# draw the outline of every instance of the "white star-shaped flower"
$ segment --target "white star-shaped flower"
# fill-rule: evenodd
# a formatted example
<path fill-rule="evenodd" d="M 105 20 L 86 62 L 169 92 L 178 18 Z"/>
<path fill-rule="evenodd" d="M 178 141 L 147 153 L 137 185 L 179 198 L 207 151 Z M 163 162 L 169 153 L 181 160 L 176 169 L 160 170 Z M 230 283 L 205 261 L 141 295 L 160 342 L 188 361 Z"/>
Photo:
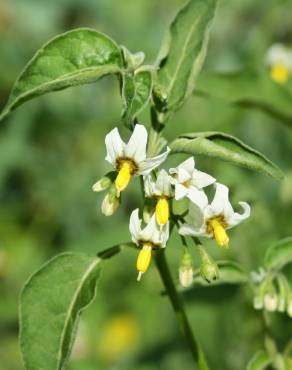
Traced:
<path fill-rule="evenodd" d="M 245 202 L 239 202 L 239 204 L 243 209 L 243 213 L 241 214 L 234 211 L 229 199 L 229 191 L 228 187 L 222 184 L 216 183 L 216 190 L 214 198 L 210 205 L 207 201 L 201 208 L 190 202 L 189 215 L 191 220 L 191 224 L 182 225 L 179 230 L 180 234 L 184 235 L 201 236 L 210 238 L 214 237 L 219 246 L 228 246 L 229 239 L 226 230 L 234 227 L 250 216 L 250 206 Z"/>
<path fill-rule="evenodd" d="M 292 51 L 281 44 L 273 44 L 267 52 L 266 59 L 267 64 L 270 69 L 270 74 L 272 79 L 276 82 L 280 84 L 284 84 L 287 82 L 292 71 Z"/>
<path fill-rule="evenodd" d="M 107 151 L 106 160 L 115 166 L 118 173 L 115 183 L 118 193 L 119 193 L 126 188 L 130 180 L 133 175 L 146 175 L 161 164 L 166 158 L 170 150 L 168 147 L 165 152 L 152 158 L 147 158 L 146 151 L 148 136 L 146 128 L 143 125 L 137 124 L 127 144 L 121 139 L 118 128 L 113 129 L 110 133 L 106 135 L 105 142 Z"/>
<path fill-rule="evenodd" d="M 168 199 L 173 197 L 173 192 L 171 182 L 171 178 L 165 170 L 160 170 L 157 177 L 156 180 L 152 174 L 144 176 L 144 189 L 146 197 L 153 198 L 157 199 L 156 208 L 156 219 L 159 225 L 164 225 L 168 222 L 169 218 L 169 208 Z"/>
<path fill-rule="evenodd" d="M 141 248 L 137 261 L 137 269 L 139 272 L 138 279 L 139 281 L 143 273 L 147 271 L 151 260 L 152 250 L 153 249 L 165 248 L 169 237 L 169 223 L 165 224 L 162 228 L 158 224 L 156 220 L 155 213 L 151 218 L 148 224 L 143 228 L 141 227 L 142 221 L 139 217 L 139 210 L 137 209 L 132 212 L 130 218 L 129 229 L 132 237 L 132 241 Z"/>
<path fill-rule="evenodd" d="M 187 196 L 192 202 L 196 204 L 200 207 L 204 205 L 208 201 L 207 197 L 205 193 L 202 189 L 207 186 L 213 184 L 216 180 L 215 178 L 208 174 L 200 171 L 195 168 L 195 162 L 193 157 L 191 157 L 185 161 L 175 168 L 171 168 L 169 171 L 172 176 L 172 181 L 175 186 L 175 199 L 179 200 Z"/>

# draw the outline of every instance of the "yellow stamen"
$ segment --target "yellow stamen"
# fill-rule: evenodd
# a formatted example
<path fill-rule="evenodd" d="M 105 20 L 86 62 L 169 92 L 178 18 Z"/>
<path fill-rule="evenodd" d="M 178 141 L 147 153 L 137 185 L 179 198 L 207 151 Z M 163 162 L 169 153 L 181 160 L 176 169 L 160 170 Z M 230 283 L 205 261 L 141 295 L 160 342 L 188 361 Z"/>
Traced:
<path fill-rule="evenodd" d="M 169 207 L 168 200 L 165 198 L 159 198 L 159 199 L 156 205 L 156 219 L 158 224 L 160 225 L 164 225 L 168 222 L 169 218 Z"/>
<path fill-rule="evenodd" d="M 278 63 L 274 65 L 273 64 L 270 74 L 272 79 L 276 82 L 280 84 L 284 84 L 288 81 L 289 77 L 289 71 L 287 67 L 283 64 L 282 63 Z"/>
<path fill-rule="evenodd" d="M 128 185 L 132 175 L 131 173 L 132 171 L 132 165 L 130 161 L 126 161 L 126 160 L 122 162 L 122 163 L 115 181 L 115 185 L 118 193 L 119 193 L 125 189 Z"/>
<path fill-rule="evenodd" d="M 137 281 L 140 281 L 142 274 L 146 272 L 150 264 L 152 252 L 152 246 L 149 244 L 144 244 L 140 252 L 139 253 L 136 265 L 137 269 L 139 272 L 137 279 Z"/>
<path fill-rule="evenodd" d="M 210 225 L 213 231 L 213 234 L 216 241 L 218 245 L 224 247 L 228 247 L 229 239 L 229 238 L 224 227 L 223 226 L 217 219 L 212 219 L 214 220 L 210 220 Z"/>

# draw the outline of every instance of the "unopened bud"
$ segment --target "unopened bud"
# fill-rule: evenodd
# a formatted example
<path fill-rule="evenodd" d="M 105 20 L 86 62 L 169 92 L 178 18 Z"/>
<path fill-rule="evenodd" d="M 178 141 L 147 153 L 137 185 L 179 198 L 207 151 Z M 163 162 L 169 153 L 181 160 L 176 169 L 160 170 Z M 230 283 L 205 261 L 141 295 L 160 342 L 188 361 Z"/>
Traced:
<path fill-rule="evenodd" d="M 120 204 L 120 197 L 117 197 L 115 193 L 115 188 L 113 185 L 110 189 L 110 191 L 106 194 L 102 203 L 102 208 L 101 206 L 102 213 L 106 216 L 110 216 L 114 214 L 118 208 Z"/>
<path fill-rule="evenodd" d="M 266 310 L 272 312 L 276 311 L 278 303 L 278 298 L 276 294 L 270 293 L 266 293 L 264 297 L 264 306 Z"/>
<path fill-rule="evenodd" d="M 202 277 L 209 283 L 212 281 L 219 279 L 219 269 L 216 263 L 213 259 L 206 251 L 203 247 L 204 246 L 199 246 L 199 250 L 201 258 L 201 263 L 200 272 Z"/>
<path fill-rule="evenodd" d="M 131 69 L 132 70 L 136 70 L 143 62 L 145 58 L 145 54 L 141 51 L 133 54 L 124 46 L 120 47 L 122 48 L 123 57 L 127 68 Z"/>
<path fill-rule="evenodd" d="M 288 316 L 292 318 L 292 297 L 288 303 L 287 308 L 287 312 Z"/>
<path fill-rule="evenodd" d="M 100 192 L 110 187 L 114 180 L 116 175 L 116 171 L 112 171 L 110 172 L 104 176 L 92 186 L 92 190 L 96 192 Z"/>
<path fill-rule="evenodd" d="M 182 287 L 189 287 L 193 282 L 193 267 L 192 260 L 191 256 L 188 251 L 186 247 L 181 261 L 181 263 L 179 269 L 179 280 Z"/>
<path fill-rule="evenodd" d="M 253 300 L 253 307 L 257 310 L 261 310 L 263 307 L 263 301 L 262 297 L 258 296 L 255 296 Z"/>

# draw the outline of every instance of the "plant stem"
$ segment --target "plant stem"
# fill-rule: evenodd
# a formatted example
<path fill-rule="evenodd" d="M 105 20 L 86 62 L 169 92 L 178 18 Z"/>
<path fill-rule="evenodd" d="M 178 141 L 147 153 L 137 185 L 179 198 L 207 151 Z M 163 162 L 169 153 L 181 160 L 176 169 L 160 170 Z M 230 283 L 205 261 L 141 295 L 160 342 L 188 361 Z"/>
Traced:
<path fill-rule="evenodd" d="M 210 370 L 203 352 L 191 329 L 182 301 L 177 291 L 171 275 L 165 255 L 164 251 L 160 249 L 157 253 L 155 257 L 157 267 L 164 285 L 169 298 L 176 315 L 177 320 L 186 340 L 191 351 L 195 362 L 199 370 Z"/>

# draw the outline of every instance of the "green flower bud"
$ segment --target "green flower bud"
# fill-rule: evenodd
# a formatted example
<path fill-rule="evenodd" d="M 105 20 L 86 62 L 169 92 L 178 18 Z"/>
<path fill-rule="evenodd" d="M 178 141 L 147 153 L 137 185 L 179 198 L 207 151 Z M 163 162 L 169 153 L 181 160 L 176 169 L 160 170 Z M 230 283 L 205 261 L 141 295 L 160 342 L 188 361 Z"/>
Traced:
<path fill-rule="evenodd" d="M 142 64 L 145 58 L 145 54 L 141 51 L 133 54 L 124 46 L 121 47 L 124 61 L 127 68 L 134 71 L 135 70 Z"/>
<path fill-rule="evenodd" d="M 114 214 L 118 208 L 120 204 L 120 197 L 117 197 L 116 192 L 115 186 L 113 185 L 112 185 L 108 193 L 106 194 L 102 203 L 102 208 L 101 206 L 102 213 L 106 216 L 110 216 Z"/>
<path fill-rule="evenodd" d="M 193 265 L 191 256 L 189 253 L 187 248 L 185 248 L 185 249 L 181 262 L 179 269 L 179 280 L 182 287 L 189 287 L 193 282 Z"/>
<path fill-rule="evenodd" d="M 115 171 L 111 171 L 104 176 L 92 186 L 92 190 L 96 192 L 100 192 L 110 187 L 114 181 L 116 174 L 116 172 Z"/>
<path fill-rule="evenodd" d="M 204 246 L 199 246 L 199 250 L 201 258 L 201 263 L 200 272 L 202 277 L 209 283 L 212 281 L 219 279 L 219 269 L 216 263 L 213 259 L 206 251 L 203 247 Z"/>

